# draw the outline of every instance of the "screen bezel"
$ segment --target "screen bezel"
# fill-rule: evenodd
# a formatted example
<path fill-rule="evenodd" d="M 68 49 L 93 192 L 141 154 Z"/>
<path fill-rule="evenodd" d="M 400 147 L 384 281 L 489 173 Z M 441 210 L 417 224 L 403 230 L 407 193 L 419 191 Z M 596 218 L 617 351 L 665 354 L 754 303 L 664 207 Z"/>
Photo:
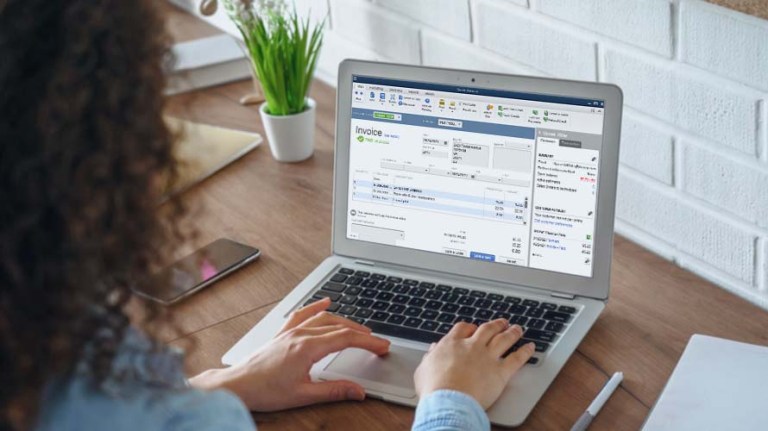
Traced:
<path fill-rule="evenodd" d="M 337 95 L 332 237 L 333 254 L 429 270 L 548 290 L 565 294 L 607 299 L 609 293 L 620 135 L 623 96 L 619 87 L 609 84 L 531 77 L 393 64 L 355 60 L 344 60 L 339 67 Z M 604 110 L 603 141 L 598 178 L 598 194 L 593 252 L 593 276 L 588 277 L 489 262 L 425 251 L 350 239 L 346 238 L 347 226 L 351 114 L 353 75 L 357 75 L 438 84 L 454 85 L 601 100 L 605 102 Z"/>

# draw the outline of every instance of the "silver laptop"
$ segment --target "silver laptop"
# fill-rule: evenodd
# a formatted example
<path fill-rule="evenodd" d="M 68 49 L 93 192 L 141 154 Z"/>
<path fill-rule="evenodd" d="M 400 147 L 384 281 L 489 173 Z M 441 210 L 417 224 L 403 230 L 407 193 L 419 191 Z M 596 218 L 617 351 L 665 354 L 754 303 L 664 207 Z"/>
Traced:
<path fill-rule="evenodd" d="M 340 65 L 338 79 L 332 253 L 221 359 L 228 366 L 245 360 L 275 335 L 291 311 L 325 296 L 333 300 L 329 310 L 364 324 L 392 342 L 390 355 L 381 358 L 354 348 L 324 358 L 311 371 L 313 379 L 350 379 L 364 386 L 369 397 L 415 407 L 418 401 L 413 384 L 413 373 L 430 343 L 438 340 L 458 321 L 482 323 L 502 316 L 525 328 L 524 340 L 536 342 L 536 354 L 511 382 L 489 412 L 492 423 L 513 427 L 522 423 L 603 310 L 609 293 L 622 97 L 621 89 L 612 85 L 348 60 Z"/>

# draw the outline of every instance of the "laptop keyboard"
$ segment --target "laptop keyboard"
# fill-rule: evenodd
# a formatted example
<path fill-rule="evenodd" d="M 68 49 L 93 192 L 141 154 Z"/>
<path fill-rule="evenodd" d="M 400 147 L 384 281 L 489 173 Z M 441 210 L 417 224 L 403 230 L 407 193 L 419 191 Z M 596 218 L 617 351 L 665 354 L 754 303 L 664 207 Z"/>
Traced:
<path fill-rule="evenodd" d="M 519 324 L 524 330 L 523 338 L 504 355 L 529 342 L 535 342 L 537 355 L 528 360 L 530 364 L 536 364 L 563 332 L 577 311 L 576 307 L 514 296 L 510 296 L 425 281 L 345 268 L 340 268 L 303 305 L 307 305 L 327 296 L 332 301 L 327 311 L 343 316 L 371 328 L 373 332 L 419 342 L 430 343 L 439 341 L 455 323 L 463 321 L 478 325 L 494 319 L 505 318 L 512 324 Z"/>

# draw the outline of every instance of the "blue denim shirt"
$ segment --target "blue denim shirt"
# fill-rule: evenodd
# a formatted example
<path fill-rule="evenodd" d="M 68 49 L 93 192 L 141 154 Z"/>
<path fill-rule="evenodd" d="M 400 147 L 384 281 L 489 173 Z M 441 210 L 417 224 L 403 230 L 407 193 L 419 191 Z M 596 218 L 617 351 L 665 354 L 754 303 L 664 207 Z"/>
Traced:
<path fill-rule="evenodd" d="M 92 386 L 81 368 L 70 379 L 54 381 L 44 390 L 36 431 L 133 431 L 137 430 L 146 431 L 251 431 L 256 429 L 251 416 L 238 397 L 224 390 L 206 392 L 187 387 L 183 369 L 183 355 L 173 350 L 153 351 L 150 341 L 135 330 L 129 330 L 114 362 L 113 375 L 99 387 Z M 414 431 L 489 430 L 490 426 L 486 413 L 474 399 L 457 391 L 441 390 L 420 399 L 413 426 Z"/>

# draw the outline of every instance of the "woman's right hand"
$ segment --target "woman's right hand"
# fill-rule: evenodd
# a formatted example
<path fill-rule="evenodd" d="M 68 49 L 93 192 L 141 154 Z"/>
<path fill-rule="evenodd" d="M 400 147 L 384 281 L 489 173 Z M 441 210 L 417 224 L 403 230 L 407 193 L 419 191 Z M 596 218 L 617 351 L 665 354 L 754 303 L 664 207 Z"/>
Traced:
<path fill-rule="evenodd" d="M 479 326 L 463 322 L 456 324 L 446 336 L 432 345 L 415 372 L 415 380 L 416 390 L 420 397 L 424 397 L 430 393 L 442 389 L 449 389 L 464 393 L 475 399 L 485 409 L 489 408 L 498 398 L 509 381 L 533 354 L 535 349 L 533 343 L 526 344 L 505 358 L 500 357 L 522 337 L 522 328 L 517 325 L 510 326 L 505 319 L 498 319 Z"/>

